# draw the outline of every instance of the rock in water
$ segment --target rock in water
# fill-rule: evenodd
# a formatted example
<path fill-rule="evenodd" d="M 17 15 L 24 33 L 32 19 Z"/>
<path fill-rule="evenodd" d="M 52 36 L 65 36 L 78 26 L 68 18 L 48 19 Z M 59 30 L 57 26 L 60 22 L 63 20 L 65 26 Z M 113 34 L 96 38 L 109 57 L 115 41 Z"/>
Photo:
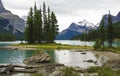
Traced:
<path fill-rule="evenodd" d="M 40 53 L 36 55 L 31 57 L 24 60 L 23 63 L 27 64 L 30 63 L 39 63 L 50 62 L 51 58 L 50 57 L 47 53 L 43 52 L 38 52 Z"/>

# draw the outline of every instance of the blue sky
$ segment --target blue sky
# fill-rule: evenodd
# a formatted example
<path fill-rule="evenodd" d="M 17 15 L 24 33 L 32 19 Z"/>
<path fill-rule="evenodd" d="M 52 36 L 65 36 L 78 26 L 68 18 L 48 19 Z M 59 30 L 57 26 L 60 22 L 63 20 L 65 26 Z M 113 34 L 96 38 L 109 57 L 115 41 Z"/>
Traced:
<path fill-rule="evenodd" d="M 108 13 L 109 10 L 111 10 L 111 14 L 116 15 L 117 15 L 117 14 L 120 10 L 120 0 L 45 0 L 46 4 L 46 5 L 50 6 L 51 10 L 53 10 L 55 12 L 58 19 L 58 23 L 60 26 L 59 25 L 60 31 L 66 28 L 73 22 L 78 22 L 83 20 L 84 19 L 85 19 L 90 22 L 94 24 L 97 24 L 100 20 L 104 14 Z M 10 10 L 11 12 L 20 16 L 21 17 L 28 14 L 29 8 L 33 6 L 35 2 L 36 1 L 36 2 L 38 6 L 42 5 L 43 0 L 7 0 L 2 0 L 3 4 L 4 5 L 6 9 Z"/>

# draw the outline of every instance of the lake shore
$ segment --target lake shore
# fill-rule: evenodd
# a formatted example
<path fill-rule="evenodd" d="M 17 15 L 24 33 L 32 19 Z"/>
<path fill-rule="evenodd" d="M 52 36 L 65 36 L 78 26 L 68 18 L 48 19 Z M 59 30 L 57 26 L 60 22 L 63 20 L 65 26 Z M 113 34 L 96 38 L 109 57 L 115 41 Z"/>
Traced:
<path fill-rule="evenodd" d="M 32 45 L 28 44 L 15 44 L 17 45 L 6 46 L 0 47 L 1 48 L 3 48 L 15 50 L 37 50 L 46 49 L 50 49 L 63 50 L 73 50 L 71 49 L 78 50 L 93 50 L 93 47 L 91 46 L 82 46 L 72 45 L 58 44 L 36 44 Z"/>
<path fill-rule="evenodd" d="M 57 50 L 67 50 L 71 51 L 82 52 L 83 55 L 87 52 L 89 51 L 92 52 L 97 56 L 101 56 L 102 55 L 107 57 L 109 62 L 110 59 L 110 61 L 113 60 L 119 60 L 120 58 L 120 54 L 118 53 L 117 53 L 110 51 L 107 50 L 101 51 L 94 50 L 92 46 L 85 46 L 87 47 L 83 46 L 78 46 L 70 45 L 56 44 L 37 44 L 33 45 L 23 44 L 14 44 L 16 45 L 4 46 L 0 47 L 1 48 L 10 49 L 14 51 L 21 50 L 27 51 L 28 50 L 47 50 L 45 49 L 52 50 L 50 49 Z M 83 72 L 84 70 L 80 68 L 82 67 L 72 67 L 76 70 L 74 71 L 79 71 L 80 73 L 81 69 Z M 56 71 L 55 67 L 56 69 L 57 67 L 55 65 L 54 67 L 55 71 L 50 72 L 50 74 L 55 73 L 53 72 L 57 72 Z M 41 71 L 41 68 L 40 70 L 39 68 L 40 71 L 38 72 L 41 72 L 43 69 L 46 70 L 44 66 Z M 59 71 L 61 71 L 61 69 L 58 70 L 57 68 L 58 72 Z M 46 74 L 46 72 L 43 72 L 43 74 Z M 48 69 L 47 69 L 48 71 L 50 70 Z M 118 62 L 114 63 L 115 64 Z M 107 65 L 109 64 L 108 62 Z"/>
<path fill-rule="evenodd" d="M 107 51 L 103 50 L 105 51 L 99 51 L 93 50 L 95 49 L 91 46 L 78 46 L 70 45 L 56 44 L 36 44 L 32 45 L 28 44 L 15 44 L 15 45 L 0 47 L 1 48 L 9 49 L 16 50 L 27 50 L 25 51 L 30 50 L 46 50 L 44 49 L 51 50 L 49 49 L 58 50 L 73 50 L 71 51 L 75 50 L 73 51 L 79 51 L 77 52 L 82 51 L 84 52 L 89 51 L 93 52 L 97 55 L 98 54 L 99 55 L 103 55 L 108 57 L 108 58 L 113 60 L 114 59 L 120 59 L 120 53 L 114 52 L 115 51 L 111 51 L 105 50 Z"/>

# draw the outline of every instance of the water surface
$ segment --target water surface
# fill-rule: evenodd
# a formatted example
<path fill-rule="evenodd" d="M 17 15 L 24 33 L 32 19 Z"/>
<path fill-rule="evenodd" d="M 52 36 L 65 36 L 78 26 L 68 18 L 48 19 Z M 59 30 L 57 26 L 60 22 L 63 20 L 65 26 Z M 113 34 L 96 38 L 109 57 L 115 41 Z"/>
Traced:
<path fill-rule="evenodd" d="M 103 57 L 105 60 L 105 57 L 98 56 L 98 57 L 92 52 L 80 52 L 73 50 L 46 50 L 44 51 L 50 55 L 52 60 L 50 61 L 53 63 L 58 63 L 65 64 L 67 66 L 78 66 L 84 68 L 86 68 L 92 66 L 99 66 L 103 63 L 101 62 Z M 35 50 L 33 51 L 34 50 L 29 51 L 31 50 L 27 51 L 29 50 L 25 51 L 27 50 L 22 51 L 24 50 L 16 50 L 4 49 L 0 49 L 0 64 L 11 64 L 9 63 L 16 64 L 23 64 L 23 60 L 33 55 L 36 51 Z M 97 65 L 96 65 L 93 63 L 84 62 L 88 60 L 89 60 L 97 61 Z M 81 54 L 84 53 L 86 54 Z"/>
<path fill-rule="evenodd" d="M 103 64 L 108 58 L 104 56 L 98 55 L 95 54 L 95 53 L 87 51 L 85 53 L 87 54 L 81 54 L 84 52 L 72 50 L 43 50 L 50 55 L 52 60 L 50 61 L 53 63 L 59 63 L 63 64 L 67 66 L 78 66 L 82 68 L 86 68 L 92 66 L 99 66 Z M 30 51 L 26 50 L 28 51 L 24 50 L 18 50 L 4 49 L 0 48 L 0 64 L 8 64 L 12 63 L 13 64 L 18 64 L 23 65 L 23 60 L 33 55 L 36 51 L 37 50 L 28 50 Z M 87 46 L 91 46 L 95 43 L 93 42 L 89 42 L 73 41 L 68 40 L 66 41 L 60 40 L 58 41 L 58 40 L 54 42 L 65 44 L 74 45 L 79 45 L 84 46 L 86 44 Z M 17 41 L 13 42 L 0 42 L 0 46 L 5 46 L 9 45 L 16 44 L 20 43 L 20 41 L 15 42 Z M 30 76 L 30 74 L 27 74 L 22 73 L 18 74 L 10 75 L 11 76 Z M 97 62 L 97 64 L 93 63 L 91 63 L 85 62 L 88 60 L 92 60 Z M 116 42 L 112 44 L 115 46 L 120 46 L 120 42 Z M 9 75 L 4 75 L 7 76 Z"/>
<path fill-rule="evenodd" d="M 9 63 L 16 64 L 23 64 L 23 60 L 27 58 L 28 57 L 32 56 L 34 52 L 33 50 L 29 51 L 31 50 L 26 51 L 24 50 L 25 51 L 20 50 L 16 50 L 6 49 L 0 49 L 0 64 L 11 64 Z"/>

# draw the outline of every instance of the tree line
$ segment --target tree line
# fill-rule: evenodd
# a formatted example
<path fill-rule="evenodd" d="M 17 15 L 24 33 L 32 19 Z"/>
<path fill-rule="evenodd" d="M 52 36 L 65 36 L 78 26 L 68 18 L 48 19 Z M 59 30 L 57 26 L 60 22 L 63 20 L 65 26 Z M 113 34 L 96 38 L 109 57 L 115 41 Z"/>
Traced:
<path fill-rule="evenodd" d="M 0 41 L 12 41 L 16 40 L 15 36 L 12 34 L 6 34 L 0 33 Z"/>
<path fill-rule="evenodd" d="M 31 7 L 27 18 L 26 25 L 25 36 L 26 40 L 29 44 L 44 43 L 53 43 L 57 34 L 58 34 L 58 29 L 59 31 L 58 27 L 57 20 L 55 13 L 52 11 L 51 11 L 49 7 L 46 9 L 46 5 L 44 1 L 43 6 L 41 10 L 41 6 L 39 10 L 37 7 L 35 2 L 34 8 Z"/>

